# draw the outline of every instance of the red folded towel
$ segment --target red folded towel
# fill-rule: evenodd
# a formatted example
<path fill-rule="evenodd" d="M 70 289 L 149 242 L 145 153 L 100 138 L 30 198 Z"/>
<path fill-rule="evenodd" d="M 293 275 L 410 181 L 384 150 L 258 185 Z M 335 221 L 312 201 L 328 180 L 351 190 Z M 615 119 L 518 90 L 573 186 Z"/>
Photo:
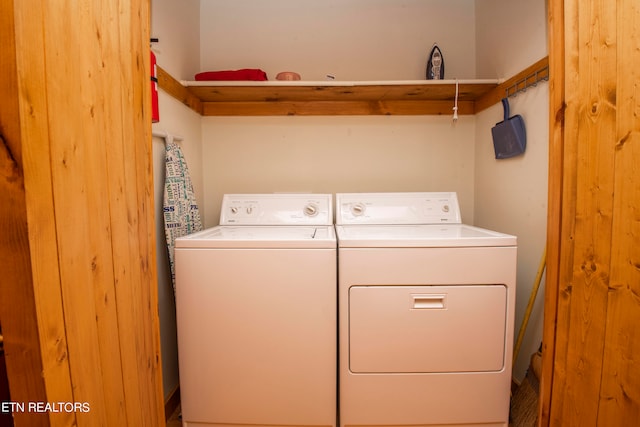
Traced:
<path fill-rule="evenodd" d="M 265 72 L 259 69 L 242 69 L 238 70 L 234 70 L 214 71 L 202 72 L 195 75 L 195 81 L 238 81 L 242 80 L 257 81 L 264 81 L 268 80 Z"/>

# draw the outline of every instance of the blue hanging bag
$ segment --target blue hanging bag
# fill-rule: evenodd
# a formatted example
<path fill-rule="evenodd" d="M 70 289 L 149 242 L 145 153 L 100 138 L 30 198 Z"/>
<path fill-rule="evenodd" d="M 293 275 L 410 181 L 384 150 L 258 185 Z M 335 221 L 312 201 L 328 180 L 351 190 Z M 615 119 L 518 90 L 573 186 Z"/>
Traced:
<path fill-rule="evenodd" d="M 496 124 L 492 129 L 493 142 L 496 159 L 504 159 L 516 156 L 524 153 L 526 146 L 526 134 L 524 120 L 519 114 L 509 118 L 510 111 L 508 99 L 503 97 L 502 101 L 504 112 L 504 120 Z"/>

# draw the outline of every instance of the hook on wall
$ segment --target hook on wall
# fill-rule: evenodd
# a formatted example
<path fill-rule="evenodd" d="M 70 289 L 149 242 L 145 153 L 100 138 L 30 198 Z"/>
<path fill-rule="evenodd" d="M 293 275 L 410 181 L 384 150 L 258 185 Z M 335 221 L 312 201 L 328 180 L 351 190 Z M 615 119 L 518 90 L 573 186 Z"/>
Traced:
<path fill-rule="evenodd" d="M 183 137 L 179 135 L 174 135 L 167 132 L 158 130 L 154 130 L 151 136 L 163 139 L 165 143 L 175 142 L 179 142 L 183 141 Z"/>
<path fill-rule="evenodd" d="M 517 96 L 516 95 L 521 92 L 525 92 L 528 88 L 537 86 L 538 83 L 542 81 L 549 81 L 549 70 L 548 65 L 537 70 L 533 73 L 518 81 L 513 84 L 505 89 L 505 98 Z"/>

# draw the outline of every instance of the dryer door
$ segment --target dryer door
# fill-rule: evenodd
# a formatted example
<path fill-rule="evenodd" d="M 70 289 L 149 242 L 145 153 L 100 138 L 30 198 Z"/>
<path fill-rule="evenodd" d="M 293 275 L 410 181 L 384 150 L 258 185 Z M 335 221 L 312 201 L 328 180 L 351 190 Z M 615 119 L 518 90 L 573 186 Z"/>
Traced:
<path fill-rule="evenodd" d="M 349 293 L 349 358 L 350 370 L 355 373 L 423 373 L 500 371 L 504 368 L 507 295 L 507 288 L 502 285 L 458 286 L 352 286 Z"/>

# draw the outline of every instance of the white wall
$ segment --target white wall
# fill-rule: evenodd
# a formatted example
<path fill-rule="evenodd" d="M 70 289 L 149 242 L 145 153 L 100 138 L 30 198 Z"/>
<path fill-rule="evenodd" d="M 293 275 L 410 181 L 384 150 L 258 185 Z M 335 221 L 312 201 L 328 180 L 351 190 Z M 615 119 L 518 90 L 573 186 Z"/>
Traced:
<path fill-rule="evenodd" d="M 547 33 L 546 0 L 476 0 L 476 36 L 475 41 L 477 57 L 477 78 L 507 78 L 512 76 L 548 54 L 547 41 Z"/>
<path fill-rule="evenodd" d="M 266 71 L 271 80 L 281 71 L 297 71 L 304 80 L 325 80 L 326 74 L 334 74 L 338 80 L 380 80 L 421 79 L 425 78 L 427 58 L 434 42 L 442 49 L 445 62 L 445 78 L 473 78 L 475 74 L 475 23 L 474 0 L 211 0 L 201 0 L 201 63 L 203 70 L 258 68 Z"/>
<path fill-rule="evenodd" d="M 198 0 L 183 1 L 169 0 L 151 0 L 151 38 L 158 38 L 159 42 L 153 45 L 157 57 L 158 63 L 177 80 L 188 80 L 200 70 L 200 5 Z"/>
<path fill-rule="evenodd" d="M 203 119 L 203 149 L 206 226 L 218 223 L 220 197 L 227 192 L 317 191 L 334 193 L 344 191 L 413 191 L 446 190 L 458 191 L 467 221 L 473 222 L 473 158 L 475 117 L 463 116 L 454 128 L 449 117 L 420 116 L 408 117 L 342 117 L 209 117 Z M 326 74 L 334 74 L 338 80 L 424 79 L 427 57 L 435 41 L 443 51 L 446 77 L 469 78 L 475 75 L 475 16 L 473 0 L 307 0 L 201 0 L 201 61 L 203 70 L 258 68 L 265 70 L 271 80 L 279 71 L 290 70 L 300 73 L 305 80 L 324 80 Z"/>
<path fill-rule="evenodd" d="M 502 105 L 498 104 L 476 115 L 475 184 L 475 215 L 476 225 L 518 235 L 518 256 L 516 320 L 516 337 L 522 323 L 546 241 L 548 150 L 548 84 L 542 83 L 510 99 L 511 115 L 520 114 L 524 118 L 527 134 L 527 146 L 524 155 L 507 160 L 495 160 L 490 128 L 503 119 Z M 546 12 L 544 0 L 478 0 L 476 4 L 477 54 L 477 68 L 481 77 L 510 77 L 547 55 Z M 514 371 L 517 380 L 523 379 L 530 362 L 530 357 L 539 347 L 542 337 L 544 281 L 536 301 Z"/>
<path fill-rule="evenodd" d="M 159 43 L 153 45 L 156 54 L 158 65 L 177 78 L 188 79 L 199 67 L 199 2 L 179 2 L 171 0 L 152 0 L 151 9 L 151 36 L 159 38 Z M 154 201 L 156 216 L 156 226 L 158 277 L 158 288 L 164 395 L 166 399 L 179 384 L 176 330 L 175 303 L 172 284 L 170 277 L 162 211 L 164 181 L 165 149 L 164 140 L 154 137 L 153 144 L 154 187 Z M 180 143 L 189 168 L 200 207 L 203 207 L 202 200 L 203 190 L 201 152 L 201 117 L 161 90 L 159 96 L 160 121 L 153 124 L 153 130 L 166 132 L 184 137 L 184 141 Z"/>
<path fill-rule="evenodd" d="M 215 117 L 203 117 L 203 157 L 207 165 L 204 172 L 205 190 L 206 224 L 210 226 L 218 223 L 221 194 L 239 192 L 298 192 L 307 191 L 332 193 L 343 192 L 409 191 L 458 191 L 464 219 L 473 222 L 473 183 L 475 118 L 463 115 L 454 127 L 450 117 L 426 116 L 411 117 L 365 116 L 359 117 L 279 117 L 275 118 Z"/>

